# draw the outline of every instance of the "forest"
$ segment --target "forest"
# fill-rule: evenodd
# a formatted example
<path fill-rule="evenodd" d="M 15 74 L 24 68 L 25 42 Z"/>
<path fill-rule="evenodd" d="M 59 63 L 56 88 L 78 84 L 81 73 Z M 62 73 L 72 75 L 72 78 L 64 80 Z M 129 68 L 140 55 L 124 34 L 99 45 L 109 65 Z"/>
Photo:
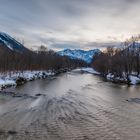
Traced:
<path fill-rule="evenodd" d="M 132 37 L 128 40 L 126 40 L 123 44 L 122 42 L 122 47 L 118 48 L 112 47 L 108 47 L 101 53 L 97 56 L 95 56 L 94 60 L 92 64 L 92 65 L 94 68 L 95 69 L 101 73 L 101 75 L 105 77 L 106 76 L 110 73 L 111 74 L 116 78 L 116 77 L 129 79 L 129 75 L 134 75 L 139 76 L 140 72 L 140 46 L 139 39 L 140 41 L 140 36 L 136 36 L 138 37 Z"/>
<path fill-rule="evenodd" d="M 73 60 L 69 58 L 64 56 L 64 57 L 57 55 L 54 51 L 45 49 L 43 46 L 40 47 L 38 51 L 29 51 L 25 53 L 26 52 L 21 53 L 14 51 L 12 51 L 6 47 L 2 45 L 0 45 L 0 72 L 15 71 L 33 70 L 50 70 L 58 71 L 62 69 L 70 69 L 75 68 L 81 66 L 85 66 L 86 64 L 86 63 L 80 60 Z"/>

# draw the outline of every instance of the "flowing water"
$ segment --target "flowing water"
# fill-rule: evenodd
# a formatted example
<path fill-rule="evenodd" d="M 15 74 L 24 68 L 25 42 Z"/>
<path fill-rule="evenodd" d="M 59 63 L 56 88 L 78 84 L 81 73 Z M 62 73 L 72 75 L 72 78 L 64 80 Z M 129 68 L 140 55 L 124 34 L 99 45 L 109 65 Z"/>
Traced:
<path fill-rule="evenodd" d="M 99 77 L 94 75 L 85 73 L 81 74 L 79 70 L 74 70 L 74 71 L 62 74 L 49 80 L 37 80 L 26 84 L 20 87 L 7 89 L 7 91 L 11 91 L 16 93 L 16 96 L 12 96 L 11 94 L 0 94 L 0 139 L 7 140 L 97 140 L 140 140 L 140 86 L 134 86 L 118 85 L 105 81 Z"/>

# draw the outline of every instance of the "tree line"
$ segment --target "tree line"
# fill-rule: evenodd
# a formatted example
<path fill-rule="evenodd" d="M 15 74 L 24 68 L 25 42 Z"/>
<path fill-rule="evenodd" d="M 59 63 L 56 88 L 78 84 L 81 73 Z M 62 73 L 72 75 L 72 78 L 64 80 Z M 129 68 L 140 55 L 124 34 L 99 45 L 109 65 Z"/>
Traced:
<path fill-rule="evenodd" d="M 140 72 L 140 46 L 139 39 L 140 41 L 140 36 L 135 36 L 137 37 L 132 37 L 128 40 L 126 40 L 123 44 L 121 48 L 109 47 L 106 48 L 103 52 L 96 56 L 95 57 L 93 62 L 92 65 L 94 68 L 95 69 L 100 72 L 102 76 L 105 76 L 110 73 L 115 77 L 124 78 L 124 77 L 128 79 L 130 74 L 134 74 L 138 76 L 139 76 Z"/>
<path fill-rule="evenodd" d="M 50 50 L 44 50 L 43 47 L 39 47 L 41 48 L 36 52 L 30 51 L 25 53 L 21 53 L 14 51 L 12 51 L 5 46 L 1 45 L 0 46 L 0 72 L 12 71 L 16 71 L 33 70 L 47 70 L 51 69 L 52 70 L 57 71 L 61 69 L 67 69 L 74 68 L 87 65 L 86 64 L 86 63 L 80 60 L 74 60 L 69 58 L 65 56 L 64 57 L 57 55 L 54 51 Z"/>

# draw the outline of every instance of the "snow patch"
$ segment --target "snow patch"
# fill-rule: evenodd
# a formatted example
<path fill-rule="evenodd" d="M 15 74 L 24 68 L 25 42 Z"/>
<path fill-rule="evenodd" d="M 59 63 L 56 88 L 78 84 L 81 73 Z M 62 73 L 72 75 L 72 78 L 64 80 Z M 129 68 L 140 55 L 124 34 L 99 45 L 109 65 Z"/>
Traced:
<path fill-rule="evenodd" d="M 140 78 L 136 76 L 131 75 L 129 76 L 130 84 L 135 85 L 139 83 L 140 83 Z"/>
<path fill-rule="evenodd" d="M 93 68 L 89 67 L 84 67 L 86 68 L 81 68 L 81 71 L 93 74 L 95 74 L 99 75 L 100 73 L 94 70 Z"/>
<path fill-rule="evenodd" d="M 106 77 L 106 79 L 110 81 L 117 82 L 118 81 L 119 82 L 126 83 L 130 83 L 131 85 L 135 85 L 140 83 L 140 78 L 139 77 L 135 75 L 131 75 L 131 73 L 128 77 L 128 78 L 127 80 L 125 73 L 122 78 L 118 77 L 116 77 L 112 74 L 110 72 Z M 134 72 L 133 71 L 133 73 L 134 73 Z"/>
<path fill-rule="evenodd" d="M 75 72 L 79 72 L 77 73 L 81 72 L 84 73 L 88 73 L 98 75 L 99 75 L 101 74 L 93 69 L 94 68 L 88 67 L 84 67 L 82 68 L 78 68 L 71 71 Z"/>
<path fill-rule="evenodd" d="M 25 81 L 30 81 L 41 78 L 46 78 L 48 76 L 52 76 L 56 74 L 52 71 L 50 70 L 47 71 L 22 71 L 24 72 L 18 71 L 14 72 L 2 73 L 0 75 L 0 90 L 4 88 L 4 87 L 15 86 L 17 85 L 16 82 L 19 77 L 21 77 L 25 79 L 27 80 Z"/>
<path fill-rule="evenodd" d="M 110 73 L 106 76 L 107 80 L 112 80 L 114 77 L 114 75 L 113 75 Z"/>

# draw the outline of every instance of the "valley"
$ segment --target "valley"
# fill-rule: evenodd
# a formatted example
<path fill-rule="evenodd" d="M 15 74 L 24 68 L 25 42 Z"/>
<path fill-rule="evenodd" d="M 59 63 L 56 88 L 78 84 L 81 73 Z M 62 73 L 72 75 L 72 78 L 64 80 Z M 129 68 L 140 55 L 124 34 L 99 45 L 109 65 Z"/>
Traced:
<path fill-rule="evenodd" d="M 137 14 L 140 13 L 140 0 L 0 0 L 0 140 L 140 140 L 140 16 Z"/>

